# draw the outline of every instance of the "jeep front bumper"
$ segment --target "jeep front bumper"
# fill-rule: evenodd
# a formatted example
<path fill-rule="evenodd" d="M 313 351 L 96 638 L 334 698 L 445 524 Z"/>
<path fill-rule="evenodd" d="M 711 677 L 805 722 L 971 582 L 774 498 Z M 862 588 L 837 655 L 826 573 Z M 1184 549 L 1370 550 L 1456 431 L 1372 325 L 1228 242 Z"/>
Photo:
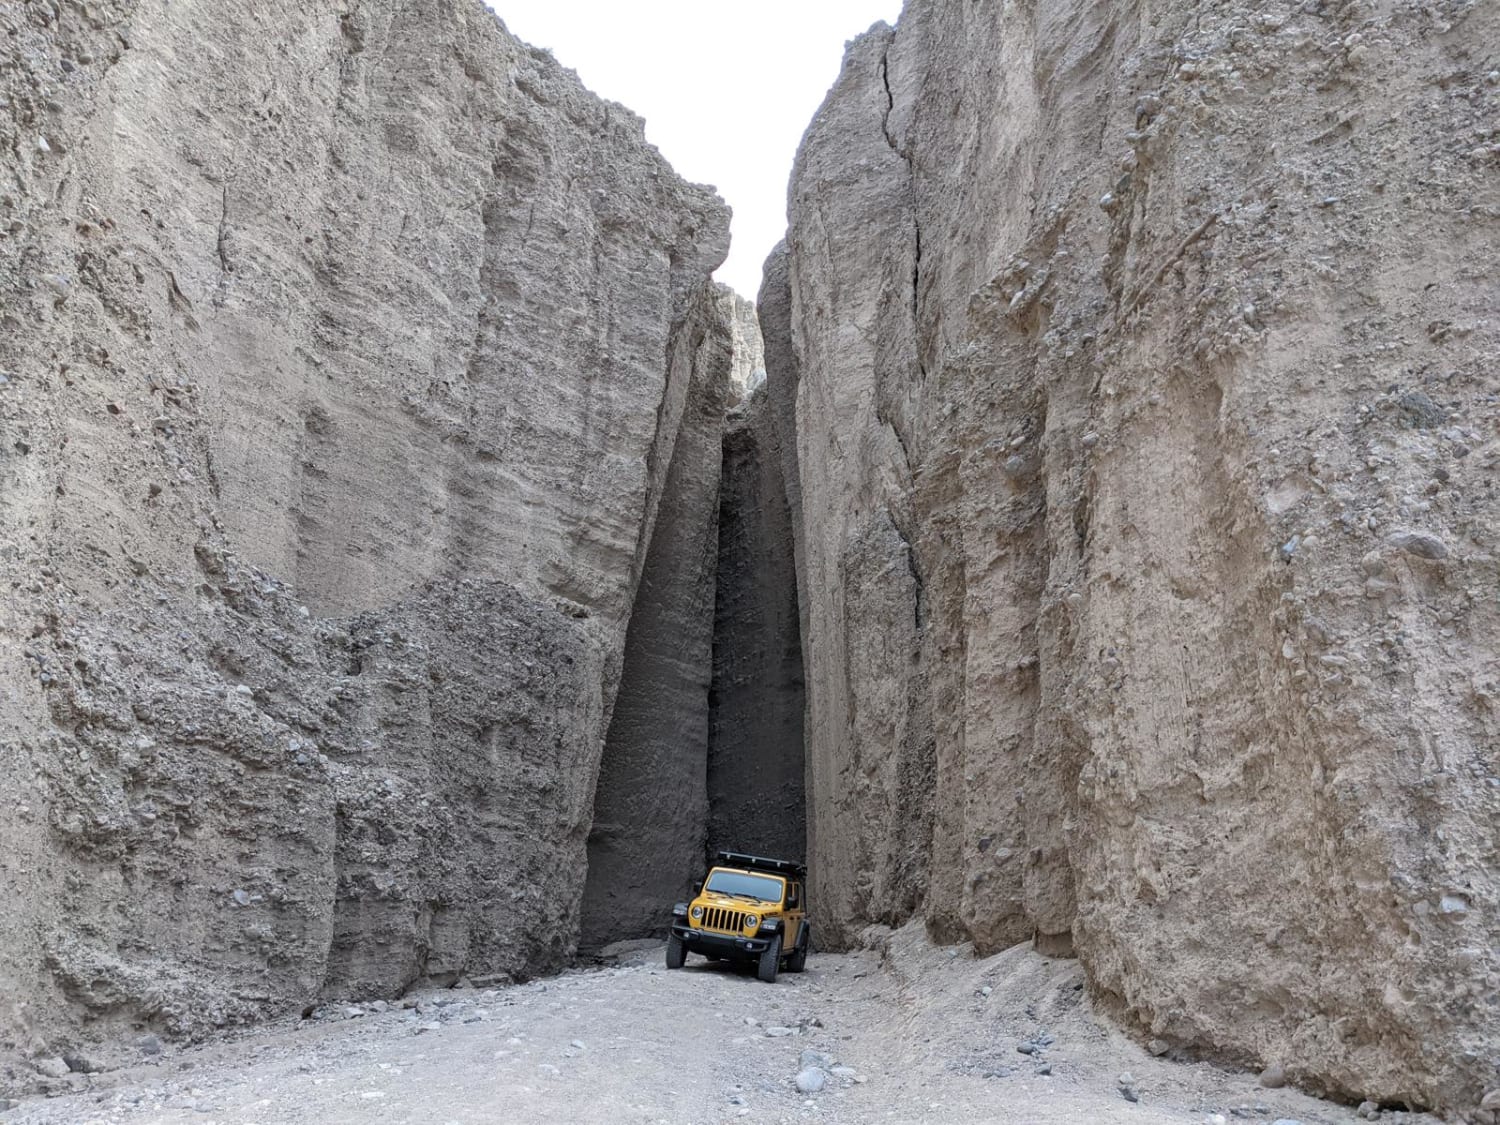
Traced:
<path fill-rule="evenodd" d="M 672 932 L 683 941 L 685 948 L 691 952 L 722 957 L 758 957 L 771 943 L 771 937 L 749 937 L 716 933 L 699 929 L 680 923 L 673 923 Z"/>

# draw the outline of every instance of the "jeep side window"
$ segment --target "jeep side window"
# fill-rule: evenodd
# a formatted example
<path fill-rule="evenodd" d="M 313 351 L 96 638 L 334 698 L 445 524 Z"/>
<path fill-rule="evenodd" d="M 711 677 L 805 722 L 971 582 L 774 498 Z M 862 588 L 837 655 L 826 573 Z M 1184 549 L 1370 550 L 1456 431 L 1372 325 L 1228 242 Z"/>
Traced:
<path fill-rule="evenodd" d="M 788 908 L 793 909 L 797 908 L 800 902 L 800 884 L 796 883 L 792 883 L 789 888 L 787 904 Z"/>

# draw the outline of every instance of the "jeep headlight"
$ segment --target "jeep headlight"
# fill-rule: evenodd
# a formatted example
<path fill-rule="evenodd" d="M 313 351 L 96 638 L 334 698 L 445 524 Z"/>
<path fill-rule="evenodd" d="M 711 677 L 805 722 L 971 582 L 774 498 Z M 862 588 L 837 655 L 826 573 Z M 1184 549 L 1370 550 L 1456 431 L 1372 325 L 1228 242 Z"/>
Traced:
<path fill-rule="evenodd" d="M 752 913 L 747 915 L 746 920 L 746 928 L 753 929 L 759 925 L 760 919 L 756 914 Z"/>
<path fill-rule="evenodd" d="M 695 920 L 701 919 L 703 912 L 703 908 L 700 906 L 693 906 L 691 910 L 691 917 Z"/>

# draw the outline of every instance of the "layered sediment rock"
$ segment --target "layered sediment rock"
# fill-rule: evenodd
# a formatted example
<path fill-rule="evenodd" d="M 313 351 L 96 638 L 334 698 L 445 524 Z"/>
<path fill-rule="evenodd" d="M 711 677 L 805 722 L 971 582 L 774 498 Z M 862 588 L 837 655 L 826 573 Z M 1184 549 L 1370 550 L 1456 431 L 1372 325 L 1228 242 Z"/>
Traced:
<path fill-rule="evenodd" d="M 800 859 L 805 850 L 802 735 L 803 696 L 791 525 L 782 473 L 782 448 L 764 386 L 764 349 L 754 304 L 721 285 L 701 310 L 691 409 L 684 418 L 629 631 L 622 682 L 603 757 L 589 845 L 589 872 L 580 945 L 585 950 L 664 932 L 672 905 L 690 894 L 693 880 L 701 876 L 706 852 L 726 847 Z"/>
<path fill-rule="evenodd" d="M 628 633 L 623 676 L 603 755 L 588 851 L 589 867 L 580 944 L 585 950 L 665 931 L 673 904 L 688 894 L 693 880 L 702 876 L 708 806 L 709 689 L 713 666 L 724 429 L 737 350 L 726 290 L 704 289 L 693 312 L 690 331 L 676 335 L 673 361 L 690 366 L 689 404 L 681 425 Z"/>
<path fill-rule="evenodd" d="M 189 1032 L 338 995 L 390 993 L 419 978 L 538 973 L 566 963 L 576 939 L 597 770 L 622 665 L 628 621 L 660 511 L 670 531 L 695 499 L 666 495 L 687 432 L 716 475 L 718 438 L 701 430 L 716 401 L 700 350 L 729 332 L 707 278 L 727 250 L 727 209 L 710 191 L 683 184 L 644 139 L 639 118 L 591 96 L 547 55 L 518 44 L 480 3 L 222 4 L 210 8 L 124 0 L 86 5 L 0 4 L 0 139 L 11 157 L 0 196 L 0 461 L 6 594 L 0 644 L 0 1032 L 9 1047 L 63 1046 L 82 1024 Z M 715 511 L 716 487 L 691 479 L 700 510 Z M 718 539 L 704 518 L 700 548 L 710 567 Z"/>
<path fill-rule="evenodd" d="M 806 137 L 793 180 L 788 257 L 772 261 L 764 310 L 772 391 L 795 396 L 799 565 L 808 689 L 810 855 L 824 941 L 923 911 L 934 933 L 989 949 L 1027 938 L 1083 957 L 1094 993 L 1130 1025 L 1186 1049 L 1253 1066 L 1273 1061 L 1315 1092 L 1469 1111 L 1497 1084 L 1500 777 L 1496 724 L 1494 423 L 1496 187 L 1494 9 L 1460 1 L 1433 6 L 1191 4 L 1148 14 L 1127 5 L 959 5 L 910 0 L 898 30 L 880 26 L 851 45 L 840 79 Z"/>

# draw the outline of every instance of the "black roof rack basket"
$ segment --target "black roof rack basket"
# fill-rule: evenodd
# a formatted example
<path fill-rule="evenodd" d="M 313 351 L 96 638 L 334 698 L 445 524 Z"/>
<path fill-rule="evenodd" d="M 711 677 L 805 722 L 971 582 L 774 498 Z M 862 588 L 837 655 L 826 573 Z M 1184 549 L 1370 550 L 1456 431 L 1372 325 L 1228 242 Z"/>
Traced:
<path fill-rule="evenodd" d="M 748 868 L 800 879 L 806 879 L 806 865 L 791 861 L 752 856 L 747 854 L 721 850 L 716 853 L 715 863 L 730 866 Z"/>

